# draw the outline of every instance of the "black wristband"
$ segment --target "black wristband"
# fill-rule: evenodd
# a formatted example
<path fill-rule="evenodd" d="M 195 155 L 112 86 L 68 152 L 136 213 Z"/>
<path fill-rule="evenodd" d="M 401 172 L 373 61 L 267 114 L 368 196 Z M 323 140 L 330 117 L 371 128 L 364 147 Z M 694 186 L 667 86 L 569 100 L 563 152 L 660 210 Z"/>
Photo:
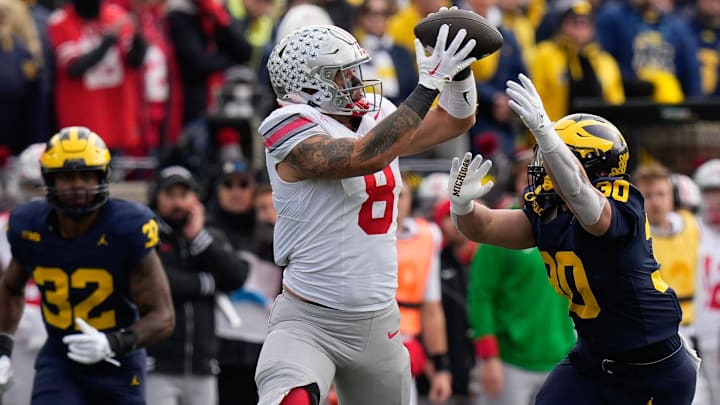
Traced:
<path fill-rule="evenodd" d="M 14 344 L 14 340 L 12 336 L 8 334 L 4 333 L 0 333 L 0 356 L 4 355 L 10 357 L 13 349 Z"/>
<path fill-rule="evenodd" d="M 411 94 L 407 97 L 403 103 L 409 108 L 416 112 L 420 118 L 424 118 L 438 94 L 439 94 L 439 90 L 426 88 L 425 86 L 418 84 Z"/>
<path fill-rule="evenodd" d="M 128 329 L 122 329 L 118 331 L 112 332 L 106 334 L 110 348 L 116 356 L 122 355 L 136 349 L 136 345 L 138 340 L 138 336 L 135 331 Z"/>
<path fill-rule="evenodd" d="M 459 72 L 454 76 L 452 80 L 455 81 L 461 81 L 465 79 L 470 76 L 471 72 L 471 68 L 469 66 Z"/>
<path fill-rule="evenodd" d="M 436 372 L 446 371 L 450 371 L 450 357 L 446 354 L 439 354 L 435 355 L 432 355 L 432 361 Z"/>

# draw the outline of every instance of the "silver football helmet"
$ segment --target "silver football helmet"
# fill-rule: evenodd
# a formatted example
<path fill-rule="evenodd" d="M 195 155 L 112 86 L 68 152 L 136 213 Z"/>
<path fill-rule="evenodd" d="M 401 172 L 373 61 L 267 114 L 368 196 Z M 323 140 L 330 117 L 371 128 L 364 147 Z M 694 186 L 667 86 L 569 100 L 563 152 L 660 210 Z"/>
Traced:
<path fill-rule="evenodd" d="M 711 159 L 699 166 L 693 175 L 693 179 L 700 189 L 720 188 L 720 159 Z"/>
<path fill-rule="evenodd" d="M 699 187 L 692 178 L 684 174 L 678 173 L 673 173 L 671 176 L 671 180 L 673 187 L 674 200 L 676 208 L 683 208 L 693 212 L 698 212 L 702 204 L 702 198 L 701 191 Z"/>
<path fill-rule="evenodd" d="M 711 159 L 702 164 L 695 172 L 692 179 L 696 182 L 702 193 L 703 201 L 701 208 L 701 217 L 705 223 L 715 227 L 720 227 L 720 159 Z"/>
<path fill-rule="evenodd" d="M 380 80 L 365 80 L 362 76 L 361 65 L 369 61 L 370 57 L 351 34 L 336 26 L 313 25 L 300 28 L 287 35 L 273 49 L 267 64 L 272 86 L 280 104 L 308 104 L 327 114 L 360 116 L 365 113 L 378 110 L 382 99 L 382 88 Z"/>
<path fill-rule="evenodd" d="M 24 202 L 32 198 L 45 195 L 45 185 L 43 180 L 40 161 L 41 157 L 44 152 L 46 147 L 46 143 L 35 143 L 30 145 L 20 153 L 16 162 L 15 180 L 17 181 L 19 196 Z"/>

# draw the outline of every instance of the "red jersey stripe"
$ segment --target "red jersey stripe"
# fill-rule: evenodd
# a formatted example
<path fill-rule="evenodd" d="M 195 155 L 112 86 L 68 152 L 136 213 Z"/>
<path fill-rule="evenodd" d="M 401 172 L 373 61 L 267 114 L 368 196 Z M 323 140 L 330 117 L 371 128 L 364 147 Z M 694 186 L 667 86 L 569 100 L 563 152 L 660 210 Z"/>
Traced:
<path fill-rule="evenodd" d="M 264 142 L 264 146 L 268 148 L 275 144 L 278 140 L 282 139 L 285 135 L 305 125 L 311 124 L 315 125 L 312 121 L 307 118 L 303 117 L 298 117 L 279 128 L 274 131 L 274 133 L 269 134 L 268 138 Z"/>

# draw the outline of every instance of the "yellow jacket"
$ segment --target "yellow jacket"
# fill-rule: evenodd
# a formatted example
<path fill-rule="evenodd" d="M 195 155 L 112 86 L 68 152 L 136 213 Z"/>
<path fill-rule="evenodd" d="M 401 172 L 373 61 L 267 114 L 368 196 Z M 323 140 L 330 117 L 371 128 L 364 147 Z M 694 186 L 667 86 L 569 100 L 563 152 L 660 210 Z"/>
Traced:
<path fill-rule="evenodd" d="M 533 58 L 536 45 L 535 36 L 535 28 L 527 17 L 518 13 L 504 12 L 502 25 L 514 33 L 522 51 L 524 64 L 529 65 Z"/>
<path fill-rule="evenodd" d="M 423 18 L 414 3 L 409 5 L 400 10 L 388 20 L 387 31 L 395 41 L 396 44 L 403 46 L 408 49 L 413 57 L 415 54 L 415 49 L 414 42 L 415 36 L 412 28 Z"/>
<path fill-rule="evenodd" d="M 538 44 L 530 66 L 530 72 L 539 94 L 542 98 L 551 121 L 557 120 L 568 114 L 569 104 L 569 89 L 567 81 L 568 74 L 577 77 L 582 74 L 577 55 L 562 44 L 562 39 L 557 37 Z M 625 99 L 620 70 L 617 63 L 611 55 L 601 49 L 597 43 L 591 43 L 584 47 L 581 52 L 588 58 L 600 83 L 605 101 L 610 104 L 623 104 Z"/>
<path fill-rule="evenodd" d="M 698 255 L 700 235 L 697 220 L 694 215 L 685 210 L 679 210 L 678 214 L 682 220 L 682 229 L 677 233 L 671 236 L 660 236 L 653 234 L 652 241 L 654 254 L 660 266 L 660 273 L 662 277 L 675 291 L 679 299 L 683 314 L 681 324 L 685 325 L 693 323 L 695 316 L 694 311 L 695 275 Z"/>

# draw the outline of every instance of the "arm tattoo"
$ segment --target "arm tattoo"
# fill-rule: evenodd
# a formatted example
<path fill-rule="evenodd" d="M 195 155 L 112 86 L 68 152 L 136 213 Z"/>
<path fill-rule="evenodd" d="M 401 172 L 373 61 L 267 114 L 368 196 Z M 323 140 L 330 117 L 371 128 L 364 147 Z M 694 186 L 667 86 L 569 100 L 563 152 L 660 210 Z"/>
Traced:
<path fill-rule="evenodd" d="M 314 177 L 320 176 L 329 171 L 337 171 L 351 168 L 353 154 L 355 150 L 355 140 L 350 138 L 335 138 L 325 135 L 317 135 L 303 141 L 292 149 L 284 161 L 290 165 L 296 170 Z M 409 132 L 414 131 L 420 124 L 422 120 L 416 112 L 404 105 L 400 105 L 397 110 L 377 124 L 368 134 L 368 142 L 358 155 L 359 160 L 367 161 L 385 153 L 400 141 L 402 137 L 407 136 Z"/>
<path fill-rule="evenodd" d="M 360 152 L 360 160 L 367 160 L 385 152 L 395 144 L 409 131 L 414 131 L 420 124 L 422 119 L 416 112 L 401 103 L 397 110 L 377 124 L 375 128 L 371 131 L 370 136 L 372 137 L 366 147 Z"/>
<path fill-rule="evenodd" d="M 349 138 L 340 138 L 334 139 L 328 136 L 320 136 L 312 137 L 302 142 L 295 147 L 286 158 L 285 161 L 299 171 L 304 173 L 308 173 L 313 176 L 319 176 L 328 170 L 346 169 L 350 167 L 352 154 L 354 149 L 353 140 Z"/>

